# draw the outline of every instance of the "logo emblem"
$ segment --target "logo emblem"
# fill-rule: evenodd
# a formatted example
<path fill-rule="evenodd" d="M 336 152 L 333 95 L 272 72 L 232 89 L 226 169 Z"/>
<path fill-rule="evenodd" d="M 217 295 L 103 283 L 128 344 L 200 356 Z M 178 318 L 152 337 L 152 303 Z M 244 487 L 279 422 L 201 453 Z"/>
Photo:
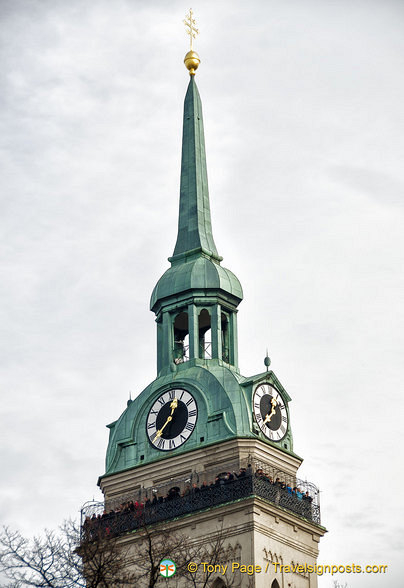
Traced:
<path fill-rule="evenodd" d="M 176 567 L 175 563 L 171 560 L 167 559 L 160 561 L 160 575 L 161 575 L 166 578 L 170 577 L 174 575 L 176 571 Z"/>

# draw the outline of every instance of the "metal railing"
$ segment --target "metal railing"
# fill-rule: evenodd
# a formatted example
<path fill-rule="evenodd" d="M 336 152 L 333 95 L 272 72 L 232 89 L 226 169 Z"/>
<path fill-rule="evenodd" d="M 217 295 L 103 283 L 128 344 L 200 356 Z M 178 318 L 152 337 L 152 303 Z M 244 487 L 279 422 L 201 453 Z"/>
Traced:
<path fill-rule="evenodd" d="M 228 481 L 223 478 L 217 478 L 215 484 L 193 488 L 184 495 L 180 495 L 178 487 L 173 487 L 171 492 L 164 499 L 161 497 L 153 502 L 149 500 L 144 504 L 132 501 L 121 511 L 101 514 L 104 508 L 104 503 L 87 503 L 82 510 L 82 537 L 92 540 L 101 535 L 117 536 L 143 526 L 172 519 L 216 506 L 254 496 L 260 497 L 279 507 L 320 525 L 320 507 L 312 497 L 308 498 L 281 487 L 280 483 L 272 483 L 266 478 L 256 474 L 246 474 Z"/>
<path fill-rule="evenodd" d="M 187 362 L 190 358 L 189 353 L 189 345 L 182 344 L 182 342 L 176 341 L 177 346 L 173 353 L 174 353 L 174 363 L 178 365 L 179 364 Z M 202 359 L 212 359 L 211 348 L 211 342 L 207 342 L 202 345 L 203 355 Z M 228 362 L 228 354 L 224 360 Z"/>
<path fill-rule="evenodd" d="M 178 348 L 174 350 L 174 363 L 178 365 L 178 364 L 187 362 L 190 358 L 189 353 L 189 345 L 183 345 L 182 348 Z M 212 346 L 211 342 L 206 342 L 203 346 L 203 359 L 212 359 Z M 222 360 L 227 363 L 230 363 L 230 358 L 229 351 L 228 347 L 222 347 Z"/>

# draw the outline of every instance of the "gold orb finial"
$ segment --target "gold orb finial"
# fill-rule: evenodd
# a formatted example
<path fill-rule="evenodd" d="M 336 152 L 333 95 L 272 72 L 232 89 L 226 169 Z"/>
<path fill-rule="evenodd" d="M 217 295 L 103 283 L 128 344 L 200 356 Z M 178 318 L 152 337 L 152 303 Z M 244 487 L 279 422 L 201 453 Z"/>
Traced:
<path fill-rule="evenodd" d="M 200 64 L 200 60 L 199 56 L 193 49 L 193 40 L 200 31 L 196 28 L 196 22 L 193 16 L 193 12 L 191 8 L 186 16 L 186 19 L 183 21 L 186 27 L 186 31 L 190 38 L 190 51 L 186 55 L 184 59 L 185 65 L 189 71 L 190 75 L 195 75 L 196 70 Z"/>
<path fill-rule="evenodd" d="M 196 69 L 198 68 L 200 61 L 200 59 L 198 55 L 195 51 L 191 50 L 186 55 L 184 59 L 185 66 L 186 66 L 189 71 L 190 75 L 195 75 Z"/>

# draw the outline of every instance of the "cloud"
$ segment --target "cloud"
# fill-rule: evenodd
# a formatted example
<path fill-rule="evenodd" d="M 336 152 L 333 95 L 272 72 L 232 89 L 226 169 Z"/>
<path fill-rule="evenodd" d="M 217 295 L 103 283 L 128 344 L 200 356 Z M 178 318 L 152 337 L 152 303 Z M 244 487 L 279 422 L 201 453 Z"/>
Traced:
<path fill-rule="evenodd" d="M 401 207 L 404 206 L 404 179 L 400 178 L 395 175 L 384 172 L 371 169 L 345 165 L 331 167 L 329 171 L 331 176 L 349 187 L 359 191 L 383 206 Z"/>
<path fill-rule="evenodd" d="M 377 530 L 377 549 L 387 558 L 396 531 L 396 502 L 380 496 L 380 480 L 393 470 L 395 487 L 400 489 L 402 473 L 396 467 L 399 432 L 402 333 L 398 271 L 403 231 L 396 226 L 403 195 L 401 141 L 396 125 L 403 108 L 404 80 L 399 74 L 403 51 L 402 6 L 395 2 L 371 3 L 255 2 L 205 2 L 201 4 L 199 50 L 202 60 L 197 79 L 203 102 L 214 234 L 225 265 L 240 277 L 246 294 L 238 315 L 241 373 L 260 373 L 268 346 L 274 370 L 293 398 L 291 409 L 296 452 L 305 458 L 304 473 L 322 489 L 323 522 L 330 530 L 320 548 L 323 558 L 333 561 L 353 546 L 365 557 L 373 540 L 372 523 Z M 103 471 L 108 432 L 105 426 L 123 411 L 130 389 L 135 397 L 156 375 L 155 322 L 148 308 L 150 292 L 167 265 L 175 243 L 178 205 L 182 104 L 188 79 L 182 61 L 187 42 L 181 23 L 187 9 L 179 2 L 103 1 L 27 1 L 0 2 L 3 62 L 1 71 L 2 267 L 1 415 L 4 502 L 3 517 L 31 531 L 56 525 L 96 492 L 96 479 Z"/>

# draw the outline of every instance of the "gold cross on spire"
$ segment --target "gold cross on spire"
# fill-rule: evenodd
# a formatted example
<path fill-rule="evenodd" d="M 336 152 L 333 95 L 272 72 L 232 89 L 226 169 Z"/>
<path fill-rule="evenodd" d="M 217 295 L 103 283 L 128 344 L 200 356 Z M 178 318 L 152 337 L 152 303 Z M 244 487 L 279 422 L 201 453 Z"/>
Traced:
<path fill-rule="evenodd" d="M 193 49 L 193 40 L 199 32 L 199 30 L 195 27 L 196 23 L 195 19 L 193 17 L 193 12 L 191 8 L 190 7 L 189 14 L 186 15 L 186 19 L 183 21 L 186 27 L 186 31 L 187 33 L 190 37 L 190 46 L 191 52 Z"/>

